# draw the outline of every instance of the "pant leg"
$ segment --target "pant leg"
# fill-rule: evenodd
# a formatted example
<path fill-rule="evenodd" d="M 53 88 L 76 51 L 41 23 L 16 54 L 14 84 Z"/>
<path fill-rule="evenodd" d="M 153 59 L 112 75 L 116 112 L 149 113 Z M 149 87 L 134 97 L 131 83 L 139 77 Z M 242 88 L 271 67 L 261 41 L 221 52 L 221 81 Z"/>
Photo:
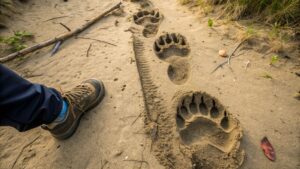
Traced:
<path fill-rule="evenodd" d="M 60 94 L 55 89 L 49 88 L 39 84 L 34 84 L 24 79 L 3 65 L 0 64 L 0 126 L 10 126 L 15 128 L 20 131 L 25 131 L 41 125 L 42 124 L 48 124 L 52 122 L 58 115 L 62 107 L 62 98 Z"/>

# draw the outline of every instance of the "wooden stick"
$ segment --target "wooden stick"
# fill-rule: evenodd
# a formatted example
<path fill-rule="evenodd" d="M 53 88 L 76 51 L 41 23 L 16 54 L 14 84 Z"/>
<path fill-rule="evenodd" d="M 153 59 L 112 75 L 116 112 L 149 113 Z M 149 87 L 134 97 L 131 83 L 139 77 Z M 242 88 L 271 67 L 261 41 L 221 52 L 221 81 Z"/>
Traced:
<path fill-rule="evenodd" d="M 3 63 L 12 60 L 17 57 L 23 56 L 27 54 L 35 51 L 50 45 L 55 43 L 59 41 L 65 40 L 84 31 L 84 30 L 88 28 L 99 20 L 106 16 L 108 14 L 117 9 L 121 7 L 122 2 L 119 3 L 100 15 L 93 19 L 88 22 L 79 28 L 72 31 L 58 36 L 54 38 L 35 45 L 24 49 L 20 51 L 13 53 L 5 57 L 1 58 L 0 59 L 0 63 Z"/>

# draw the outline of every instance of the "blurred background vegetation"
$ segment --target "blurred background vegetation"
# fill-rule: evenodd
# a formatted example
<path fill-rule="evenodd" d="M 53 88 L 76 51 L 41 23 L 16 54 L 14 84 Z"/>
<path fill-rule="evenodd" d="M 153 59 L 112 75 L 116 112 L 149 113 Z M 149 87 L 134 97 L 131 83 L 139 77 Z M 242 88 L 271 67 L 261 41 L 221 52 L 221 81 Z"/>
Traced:
<path fill-rule="evenodd" d="M 231 19 L 253 19 L 264 22 L 264 23 L 281 25 L 282 26 L 287 26 L 296 28 L 300 26 L 300 0 L 179 0 L 181 4 L 191 4 L 195 6 L 200 6 L 207 9 L 211 9 L 217 7 L 217 6 L 221 8 L 222 16 L 227 17 Z"/>
<path fill-rule="evenodd" d="M 11 16 L 10 15 L 10 11 L 11 12 L 15 11 L 13 9 L 13 1 L 11 0 L 0 0 L 0 18 L 2 18 L 6 16 L 7 17 Z"/>
<path fill-rule="evenodd" d="M 218 5 L 221 9 L 223 15 L 232 19 L 242 19 L 247 18 L 256 19 L 267 23 L 274 24 L 289 26 L 294 27 L 300 27 L 300 0 L 179 0 L 181 4 L 192 4 L 196 6 L 201 6 L 204 8 L 208 8 L 208 4 L 211 9 Z M 0 19 L 4 16 L 9 16 L 11 12 L 15 12 L 13 7 L 15 2 L 19 2 L 16 0 L 0 0 Z M 23 2 L 25 0 L 19 0 L 19 1 Z"/>

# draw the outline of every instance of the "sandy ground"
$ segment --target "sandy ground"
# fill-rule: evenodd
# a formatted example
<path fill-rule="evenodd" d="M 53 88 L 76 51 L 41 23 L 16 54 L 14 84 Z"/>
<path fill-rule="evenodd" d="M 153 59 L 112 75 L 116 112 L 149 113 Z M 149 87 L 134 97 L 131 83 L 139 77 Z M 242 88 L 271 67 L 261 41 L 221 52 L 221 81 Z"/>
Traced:
<path fill-rule="evenodd" d="M 140 9 L 148 10 L 147 6 L 141 7 L 139 3 L 124 1 L 124 13 L 108 16 L 84 32 L 80 36 L 106 41 L 115 45 L 84 39 L 71 39 L 63 44 L 60 51 L 51 58 L 49 53 L 51 47 L 36 52 L 23 59 L 5 64 L 30 81 L 67 90 L 84 80 L 92 77 L 102 79 L 106 86 L 107 94 L 103 102 L 84 117 L 78 130 L 72 138 L 66 141 L 55 140 L 49 133 L 39 128 L 21 134 L 11 128 L 0 127 L 0 169 L 16 168 L 71 169 L 92 169 L 173 168 L 206 168 L 220 163 L 219 168 L 236 168 L 239 162 L 243 162 L 241 169 L 294 169 L 300 167 L 300 146 L 299 124 L 300 103 L 293 96 L 300 88 L 300 78 L 294 74 L 300 70 L 299 55 L 291 55 L 291 60 L 280 60 L 276 67 L 269 65 L 271 55 L 256 52 L 250 48 L 256 48 L 259 44 L 250 45 L 236 54 L 243 54 L 232 60 L 230 69 L 227 64 L 212 74 L 215 67 L 226 59 L 218 57 L 218 49 L 225 48 L 230 53 L 239 42 L 224 35 L 227 30 L 222 24 L 211 30 L 207 25 L 207 18 L 195 15 L 186 8 L 181 6 L 174 0 L 161 1 L 153 0 L 153 8 L 159 11 L 160 17 L 144 38 L 147 19 L 138 25 L 134 23 L 133 15 Z M 20 13 L 7 25 L 13 30 L 27 30 L 35 35 L 34 42 L 40 42 L 67 31 L 59 23 L 63 23 L 73 30 L 117 2 L 106 0 L 98 1 L 94 0 L 65 2 L 59 1 L 41 1 L 33 0 L 22 6 Z M 177 49 L 166 48 L 166 52 L 160 56 L 155 53 L 154 42 L 167 32 L 180 33 L 188 43 L 180 47 L 187 47 L 189 51 L 186 55 Z M 209 116 L 197 116 L 187 119 L 183 115 L 184 123 L 180 122 L 182 111 L 185 106 L 191 112 L 191 102 L 200 103 L 202 94 L 210 101 L 215 99 L 218 110 L 218 118 L 213 118 L 212 112 Z M 277 157 L 275 162 L 269 161 L 263 154 L 260 148 L 260 141 L 264 136 L 268 137 L 275 149 Z M 229 128 L 222 124 L 224 108 L 229 115 Z M 237 151 L 235 157 L 229 156 L 228 160 L 219 158 L 224 154 L 233 153 L 233 149 Z M 207 158 L 210 164 L 200 164 L 198 159 Z M 230 29 L 229 35 L 236 35 L 235 29 Z M 272 79 L 264 78 L 265 73 L 271 75 Z M 145 134 L 150 131 L 158 136 Z M 49 19 L 60 16 L 64 17 L 46 21 Z M 208 108 L 216 107 L 207 103 Z M 8 35 L 9 31 L 0 33 Z M 91 44 L 91 50 L 86 53 Z M 173 44 L 173 48 L 179 47 Z M 246 63 L 250 63 L 246 69 Z"/>

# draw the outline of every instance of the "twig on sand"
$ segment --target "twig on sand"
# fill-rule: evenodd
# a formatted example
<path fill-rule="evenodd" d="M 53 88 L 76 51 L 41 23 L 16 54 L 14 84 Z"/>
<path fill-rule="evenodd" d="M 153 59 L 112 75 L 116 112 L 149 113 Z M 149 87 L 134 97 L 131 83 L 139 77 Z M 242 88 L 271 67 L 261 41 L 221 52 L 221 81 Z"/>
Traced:
<path fill-rule="evenodd" d="M 68 17 L 69 16 L 58 16 L 60 17 L 55 17 L 48 19 L 42 22 L 45 22 L 57 19 Z"/>
<path fill-rule="evenodd" d="M 86 57 L 89 57 L 89 53 L 92 46 L 92 43 L 91 43 L 88 48 L 86 53 Z"/>
<path fill-rule="evenodd" d="M 228 60 L 227 60 L 223 62 L 218 65 L 211 73 L 212 74 L 220 68 L 227 63 L 228 63 Z M 235 58 L 239 56 L 245 54 L 243 53 L 234 57 L 231 58 Z"/>
<path fill-rule="evenodd" d="M 103 18 L 108 14 L 117 9 L 121 7 L 122 2 L 119 3 L 108 10 L 89 21 L 80 27 L 70 32 L 63 34 L 51 39 L 35 45 L 24 49 L 20 51 L 13 53 L 5 57 L 1 58 L 0 59 L 0 63 L 6 62 L 12 60 L 17 57 L 23 56 L 27 54 L 35 51 L 45 47 L 53 44 L 59 41 L 65 40 L 75 35 L 77 35 L 85 30 L 90 27 L 99 20 Z"/>
<path fill-rule="evenodd" d="M 42 135 L 37 136 L 35 139 L 34 139 L 24 146 L 23 147 L 15 160 L 11 168 L 12 169 L 13 169 L 18 160 L 25 149 L 26 148 L 31 145 L 38 139 L 40 139 L 38 138 Z"/>
<path fill-rule="evenodd" d="M 132 122 L 131 127 L 134 123 L 135 124 L 136 121 L 141 117 L 142 113 L 140 113 L 136 119 Z"/>
<path fill-rule="evenodd" d="M 71 29 L 69 27 L 62 23 L 59 23 L 59 24 L 69 31 L 70 33 L 71 31 Z"/>
<path fill-rule="evenodd" d="M 97 39 L 86 37 L 77 36 L 76 38 L 80 39 L 93 40 L 98 42 L 103 43 L 114 46 L 118 46 L 117 45 L 109 42 Z"/>
<path fill-rule="evenodd" d="M 229 55 L 228 59 L 228 63 L 230 66 L 230 62 L 232 57 L 237 50 L 247 39 L 246 39 L 242 41 L 241 41 L 234 50 L 231 54 L 232 55 Z"/>

